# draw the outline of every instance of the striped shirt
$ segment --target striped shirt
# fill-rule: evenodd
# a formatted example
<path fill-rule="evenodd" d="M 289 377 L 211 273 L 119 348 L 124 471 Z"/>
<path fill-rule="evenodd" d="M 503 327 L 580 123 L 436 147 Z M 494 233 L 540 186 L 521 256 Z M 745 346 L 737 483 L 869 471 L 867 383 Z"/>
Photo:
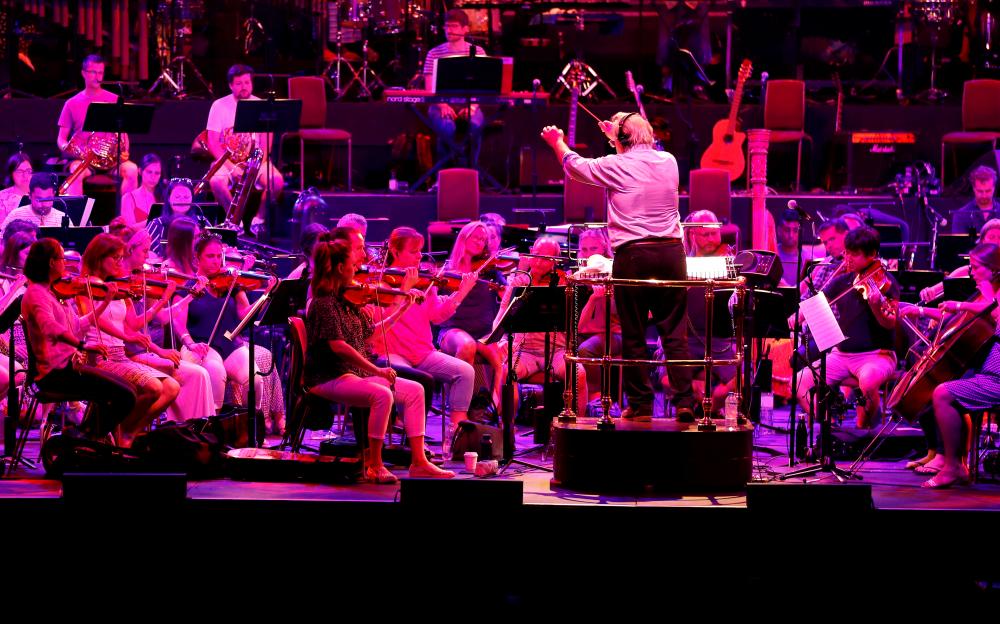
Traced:
<path fill-rule="evenodd" d="M 447 42 L 441 44 L 428 51 L 423 67 L 424 80 L 426 89 L 430 89 L 432 84 L 432 76 L 436 67 L 436 61 L 441 58 L 457 56 L 468 56 L 471 45 L 468 41 L 462 41 L 457 51 L 452 50 Z M 482 48 L 476 45 L 476 56 L 486 56 L 486 51 Z"/>

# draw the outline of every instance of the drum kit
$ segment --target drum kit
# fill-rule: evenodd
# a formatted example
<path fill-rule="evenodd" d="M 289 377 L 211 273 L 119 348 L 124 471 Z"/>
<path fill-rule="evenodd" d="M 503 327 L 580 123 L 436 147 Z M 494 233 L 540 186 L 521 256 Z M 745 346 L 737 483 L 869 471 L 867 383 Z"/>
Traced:
<path fill-rule="evenodd" d="M 327 52 L 324 58 L 328 63 L 323 73 L 332 86 L 337 100 L 352 95 L 360 99 L 371 99 L 374 89 L 385 89 L 382 77 L 371 66 L 380 59 L 378 50 L 389 47 L 394 57 L 387 65 L 387 69 L 401 65 L 402 44 L 406 34 L 413 33 L 419 58 L 423 58 L 425 41 L 433 28 L 433 11 L 424 6 L 431 3 L 424 0 L 332 0 L 327 3 L 327 39 L 333 46 L 333 53 Z"/>

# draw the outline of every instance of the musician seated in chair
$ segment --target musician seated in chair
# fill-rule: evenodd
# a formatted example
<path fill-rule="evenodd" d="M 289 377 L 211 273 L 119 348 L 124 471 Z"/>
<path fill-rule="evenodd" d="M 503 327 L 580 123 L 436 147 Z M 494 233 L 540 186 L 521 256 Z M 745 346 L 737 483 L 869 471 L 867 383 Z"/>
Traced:
<path fill-rule="evenodd" d="M 69 172 L 74 172 L 83 164 L 88 146 L 93 149 L 95 143 L 99 143 L 113 155 L 118 150 L 118 141 L 116 133 L 98 132 L 95 138 L 81 144 L 91 133 L 81 134 L 88 109 L 91 102 L 106 103 L 116 103 L 119 96 L 102 88 L 105 69 L 104 59 L 97 55 L 89 55 L 83 60 L 81 73 L 86 88 L 67 100 L 60 114 L 58 122 L 57 146 L 60 150 L 73 158 L 69 164 Z M 121 134 L 121 151 L 122 161 L 118 170 L 122 180 L 121 191 L 123 195 L 132 192 L 138 185 L 138 168 L 135 163 L 128 159 L 129 145 L 128 134 Z M 83 181 L 95 171 L 94 167 L 89 167 L 68 186 L 67 195 L 83 195 Z"/>
<path fill-rule="evenodd" d="M 793 285 L 799 281 L 798 270 L 798 241 L 801 229 L 798 213 L 793 210 L 785 210 L 779 215 L 776 225 L 776 233 L 778 246 L 777 253 L 783 267 L 783 276 L 781 280 L 781 285 L 786 286 Z M 806 263 L 818 258 L 821 252 L 815 245 L 803 245 L 802 256 L 802 268 L 805 269 Z"/>
<path fill-rule="evenodd" d="M 206 126 L 209 151 L 216 162 L 228 153 L 226 161 L 217 168 L 210 181 L 211 188 L 217 201 L 228 211 L 233 198 L 229 183 L 236 182 L 242 177 L 245 161 L 254 147 L 262 149 L 263 157 L 255 182 L 255 187 L 264 192 L 261 202 L 261 208 L 252 220 L 251 231 L 258 235 L 266 226 L 266 206 L 268 199 L 267 193 L 269 189 L 275 199 L 279 197 L 284 186 L 284 180 L 277 166 L 267 167 L 274 140 L 272 133 L 234 133 L 237 105 L 239 101 L 260 100 L 253 93 L 253 68 L 238 64 L 229 69 L 227 76 L 231 94 L 215 100 L 211 106 Z M 270 172 L 270 185 L 267 179 Z"/>
<path fill-rule="evenodd" d="M 971 430 L 971 418 L 967 412 L 996 409 L 1000 403 L 1000 343 L 995 336 L 984 362 L 971 376 L 942 383 L 935 388 L 932 395 L 933 414 L 943 445 L 943 453 L 926 463 L 924 473 L 937 472 L 934 477 L 923 483 L 923 487 L 942 488 L 969 482 L 970 476 L 964 453 L 970 436 L 977 434 Z M 966 324 L 976 316 L 980 316 L 996 330 L 999 315 L 997 297 L 1000 292 L 1000 247 L 993 244 L 980 244 L 970 252 L 971 274 L 978 287 L 978 294 L 973 300 L 963 302 L 945 301 L 936 308 L 906 307 L 900 313 L 911 318 L 929 317 L 946 323 L 946 327 L 953 327 L 952 323 Z"/>
<path fill-rule="evenodd" d="M 471 143 L 471 159 L 465 163 L 466 152 L 465 148 L 455 155 L 458 164 L 474 166 L 478 159 L 481 140 L 481 131 L 485 121 L 484 115 L 478 104 L 457 111 L 447 103 L 432 104 L 427 111 L 434 132 L 439 138 L 438 145 L 439 153 L 450 149 L 448 142 L 453 141 L 456 134 L 458 119 L 464 120 L 468 125 L 468 136 Z M 445 13 L 444 22 L 445 42 L 428 51 L 423 67 L 425 87 L 430 90 L 433 76 L 436 69 L 436 61 L 441 58 L 456 56 L 469 56 L 473 45 L 466 41 L 470 28 L 470 19 L 463 9 L 451 9 Z M 475 56 L 486 56 L 485 49 L 475 45 Z"/>
<path fill-rule="evenodd" d="M 979 231 L 987 221 L 1000 217 L 1000 202 L 995 197 L 997 174 L 991 167 L 979 166 L 968 175 L 973 189 L 974 199 L 952 213 L 952 233 L 961 234 Z"/>
<path fill-rule="evenodd" d="M 6 229 L 8 225 L 16 220 L 23 220 L 31 223 L 39 227 L 60 227 L 66 214 L 54 207 L 55 185 L 55 175 L 48 173 L 37 173 L 32 175 L 29 185 L 29 196 L 31 203 L 27 206 L 21 206 L 11 211 L 0 225 L 0 229 Z"/>
<path fill-rule="evenodd" d="M 822 289 L 837 311 L 837 318 L 846 339 L 831 350 L 826 359 L 826 385 L 835 389 L 846 379 L 855 377 L 865 400 L 857 407 L 857 427 L 866 428 L 874 424 L 879 411 L 881 386 L 895 373 L 897 359 L 894 351 L 896 316 L 900 289 L 892 275 L 885 270 L 878 255 L 880 243 L 878 233 L 871 228 L 862 227 L 850 232 L 845 238 L 844 269 L 846 273 L 836 276 Z M 813 371 L 808 368 L 799 373 L 799 400 L 807 410 L 809 392 L 815 385 Z M 811 365 L 818 375 L 819 361 Z M 790 328 L 795 322 L 794 314 L 789 320 Z"/>

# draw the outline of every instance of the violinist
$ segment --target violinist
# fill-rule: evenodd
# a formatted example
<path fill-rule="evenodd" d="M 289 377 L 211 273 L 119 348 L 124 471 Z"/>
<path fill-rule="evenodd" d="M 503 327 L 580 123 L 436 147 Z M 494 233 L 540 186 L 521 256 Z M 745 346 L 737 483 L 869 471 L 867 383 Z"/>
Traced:
<path fill-rule="evenodd" d="M 120 215 L 128 225 L 137 225 L 145 227 L 152 205 L 158 201 L 159 186 L 161 179 L 162 163 L 160 158 L 154 153 L 147 153 L 140 162 L 138 176 L 139 183 L 137 188 L 131 192 L 122 196 L 120 211 Z"/>
<path fill-rule="evenodd" d="M 354 268 L 349 247 L 342 240 L 318 244 L 314 252 L 315 273 L 312 278 L 313 299 L 306 317 L 308 344 L 304 376 L 311 392 L 326 399 L 369 409 L 367 446 L 364 450 L 364 479 L 370 483 L 393 484 L 398 480 L 382 463 L 382 446 L 394 402 L 401 412 L 411 449 L 410 477 L 443 478 L 455 477 L 453 472 L 440 469 L 426 459 L 424 447 L 425 410 L 423 387 L 415 382 L 398 377 L 391 367 L 377 367 L 368 343 L 377 330 L 367 310 L 348 301 L 344 296 L 354 279 Z"/>
<path fill-rule="evenodd" d="M 131 387 L 125 380 L 85 363 L 84 352 L 107 356 L 107 348 L 100 344 L 89 344 L 81 338 L 94 321 L 102 315 L 117 293 L 115 284 L 108 285 L 106 296 L 93 312 L 79 316 L 64 300 L 57 299 L 52 287 L 65 273 L 65 253 L 57 240 L 46 238 L 35 242 L 29 251 L 25 264 L 24 272 L 29 281 L 22 303 L 22 312 L 27 340 L 33 355 L 36 384 L 40 390 L 72 395 L 97 404 L 98 408 L 81 426 L 82 432 L 95 439 L 102 439 L 132 413 L 137 400 Z"/>
<path fill-rule="evenodd" d="M 493 377 L 491 390 L 495 406 L 499 405 L 503 380 L 503 359 L 496 345 L 482 342 L 492 331 L 492 320 L 496 318 L 499 308 L 496 294 L 486 282 L 504 285 L 506 281 L 501 272 L 494 267 L 478 269 L 491 255 L 488 244 L 489 236 L 486 225 L 479 221 L 472 221 L 461 228 L 446 266 L 447 270 L 462 274 L 470 272 L 477 272 L 482 281 L 476 283 L 458 306 L 454 314 L 439 325 L 440 329 L 438 339 L 442 352 L 455 357 L 473 366 L 477 356 L 486 361 L 492 369 Z"/>
<path fill-rule="evenodd" d="M 149 339 L 138 331 L 142 325 L 130 299 L 116 299 L 109 304 L 105 312 L 97 321 L 97 327 L 91 326 L 86 336 L 87 346 L 93 348 L 103 345 L 107 355 L 96 360 L 96 367 L 123 379 L 132 386 L 136 396 L 136 402 L 133 411 L 122 423 L 122 446 L 130 446 L 132 435 L 147 425 L 177 398 L 181 387 L 170 375 L 128 358 L 125 349 L 126 342 L 149 345 Z M 124 262 L 125 245 L 121 239 L 109 234 L 99 234 L 88 245 L 84 253 L 82 277 L 94 277 L 106 284 L 125 277 L 129 272 Z M 76 299 L 78 309 L 84 314 L 89 313 L 94 304 L 88 293 L 82 292 Z"/>
<path fill-rule="evenodd" d="M 293 269 L 289 274 L 286 279 L 297 279 L 304 278 L 308 280 L 313 273 L 312 261 L 313 259 L 313 250 L 321 235 L 325 234 L 329 231 L 327 227 L 320 223 L 311 223 L 303 229 L 300 241 L 300 247 L 303 257 L 303 262 Z"/>
<path fill-rule="evenodd" d="M 232 282 L 240 273 L 231 274 L 223 271 L 224 249 L 220 236 L 203 232 L 194 246 L 199 276 L 210 283 L 200 297 L 183 299 L 172 306 L 174 331 L 183 345 L 182 354 L 185 360 L 204 366 L 209 372 L 213 387 L 213 394 L 216 410 L 221 409 L 225 398 L 227 381 L 234 385 L 234 402 L 243 406 L 251 377 L 249 350 L 242 338 L 226 339 L 223 332 L 233 329 L 247 313 L 251 305 L 245 289 Z M 280 432 L 284 425 L 285 407 L 280 379 L 276 367 L 272 366 L 272 355 L 266 348 L 256 347 L 253 379 L 258 410 L 263 413 L 273 432 Z M 271 371 L 265 377 L 258 374 L 259 370 Z M 270 286 L 266 281 L 258 287 Z"/>
<path fill-rule="evenodd" d="M 594 286 L 580 313 L 578 331 L 582 341 L 577 352 L 582 357 L 603 357 L 605 352 L 605 295 L 603 286 Z M 582 266 L 591 256 L 600 255 L 609 259 L 613 257 L 609 239 L 605 228 L 587 229 L 580 233 L 578 240 L 578 261 Z M 600 365 L 585 365 L 589 403 L 600 399 L 602 370 Z M 616 307 L 613 300 L 611 304 L 612 318 L 611 347 L 609 352 L 615 357 L 621 354 L 621 330 Z"/>
<path fill-rule="evenodd" d="M 484 213 L 480 215 L 480 220 L 486 225 L 489 236 L 488 246 L 489 245 L 490 253 L 497 253 L 501 247 L 503 230 L 506 224 L 506 220 L 500 215 L 496 213 Z"/>
<path fill-rule="evenodd" d="M 942 383 L 935 388 L 932 395 L 933 417 L 943 445 L 943 452 L 939 454 L 929 453 L 923 466 L 917 470 L 925 474 L 937 473 L 922 485 L 929 488 L 943 488 L 969 482 L 969 471 L 965 461 L 965 444 L 972 432 L 968 411 L 996 409 L 1000 402 L 1000 343 L 995 336 L 984 362 L 972 374 L 957 380 Z M 971 318 L 977 315 L 990 314 L 991 322 L 995 325 L 1000 314 L 996 297 L 1000 292 L 1000 245 L 983 243 L 976 246 L 970 253 L 971 275 L 977 285 L 978 293 L 974 300 L 962 302 L 946 301 L 935 307 L 928 308 L 909 306 L 901 309 L 900 314 L 911 319 L 925 317 L 940 321 L 956 318 Z"/>
<path fill-rule="evenodd" d="M 555 379 L 566 381 L 566 341 L 564 332 L 549 332 L 549 360 L 545 361 L 545 344 L 546 332 L 531 332 L 515 335 L 513 344 L 507 347 L 515 350 L 514 362 L 517 379 L 522 380 L 550 368 Z M 556 269 L 554 261 L 546 258 L 522 258 L 522 263 L 526 264 L 527 271 L 517 271 L 511 278 L 501 303 L 501 313 L 494 322 L 494 325 L 510 305 L 514 288 L 520 286 L 548 286 L 554 282 L 565 284 L 564 274 Z M 555 257 L 561 254 L 559 243 L 553 237 L 543 236 L 535 240 L 530 254 Z M 581 365 L 577 365 L 577 414 L 585 414 L 588 396 L 586 371 Z"/>
<path fill-rule="evenodd" d="M 473 367 L 468 363 L 437 350 L 433 342 L 432 323 L 440 323 L 451 316 L 476 283 L 476 274 L 466 273 L 462 277 L 459 289 L 448 296 L 439 295 L 437 286 L 429 285 L 423 302 L 411 304 L 395 323 L 392 332 L 386 333 L 384 345 L 379 332 L 373 337 L 377 352 L 386 358 L 391 366 L 404 365 L 429 374 L 438 381 L 449 385 L 449 421 L 452 432 L 460 421 L 466 420 L 474 389 L 475 375 Z M 407 276 L 401 289 L 406 291 L 415 280 L 424 241 L 423 236 L 413 228 L 403 227 L 394 229 L 388 242 L 388 261 L 391 268 L 407 269 Z M 450 433 L 446 430 L 445 447 L 451 438 Z"/>
<path fill-rule="evenodd" d="M 857 408 L 857 428 L 866 428 L 875 424 L 880 404 L 879 389 L 895 373 L 897 360 L 894 349 L 896 317 L 899 294 L 899 287 L 892 275 L 885 270 L 878 255 L 880 244 L 879 235 L 874 229 L 863 226 L 849 232 L 845 238 L 844 273 L 831 279 L 822 290 L 833 305 L 846 340 L 833 348 L 827 358 L 826 383 L 834 389 L 849 379 L 855 379 L 865 400 Z M 799 373 L 799 398 L 802 402 L 815 384 L 811 371 L 807 368 Z M 795 318 L 794 314 L 789 320 L 790 326 L 794 326 Z"/>
<path fill-rule="evenodd" d="M 175 287 L 174 282 L 165 279 L 159 274 L 145 271 L 151 242 L 147 230 L 132 228 L 127 233 L 123 269 L 132 276 L 133 285 L 138 285 L 142 294 L 133 304 L 137 317 L 134 330 L 143 332 L 138 342 L 126 342 L 126 352 L 131 360 L 144 364 L 172 376 L 180 385 L 181 391 L 177 398 L 167 409 L 168 418 L 175 422 L 181 422 L 214 414 L 215 410 L 211 381 L 207 370 L 203 367 L 183 359 L 179 351 L 162 347 L 164 336 L 163 327 L 169 323 L 169 313 L 163 309 L 171 300 Z M 150 294 L 153 284 L 163 282 L 167 284 L 161 294 Z"/>

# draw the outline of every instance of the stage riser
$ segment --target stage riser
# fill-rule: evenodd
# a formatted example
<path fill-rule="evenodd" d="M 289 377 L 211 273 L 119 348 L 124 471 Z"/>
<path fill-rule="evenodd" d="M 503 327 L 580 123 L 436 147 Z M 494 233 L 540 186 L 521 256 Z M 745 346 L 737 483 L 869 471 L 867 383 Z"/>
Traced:
<path fill-rule="evenodd" d="M 730 431 L 720 426 L 716 432 L 702 432 L 674 425 L 673 421 L 658 421 L 648 425 L 623 423 L 611 431 L 598 431 L 590 418 L 570 426 L 557 424 L 554 431 L 555 446 L 553 487 L 590 493 L 719 492 L 743 491 L 751 477 L 753 428 L 749 426 Z"/>

